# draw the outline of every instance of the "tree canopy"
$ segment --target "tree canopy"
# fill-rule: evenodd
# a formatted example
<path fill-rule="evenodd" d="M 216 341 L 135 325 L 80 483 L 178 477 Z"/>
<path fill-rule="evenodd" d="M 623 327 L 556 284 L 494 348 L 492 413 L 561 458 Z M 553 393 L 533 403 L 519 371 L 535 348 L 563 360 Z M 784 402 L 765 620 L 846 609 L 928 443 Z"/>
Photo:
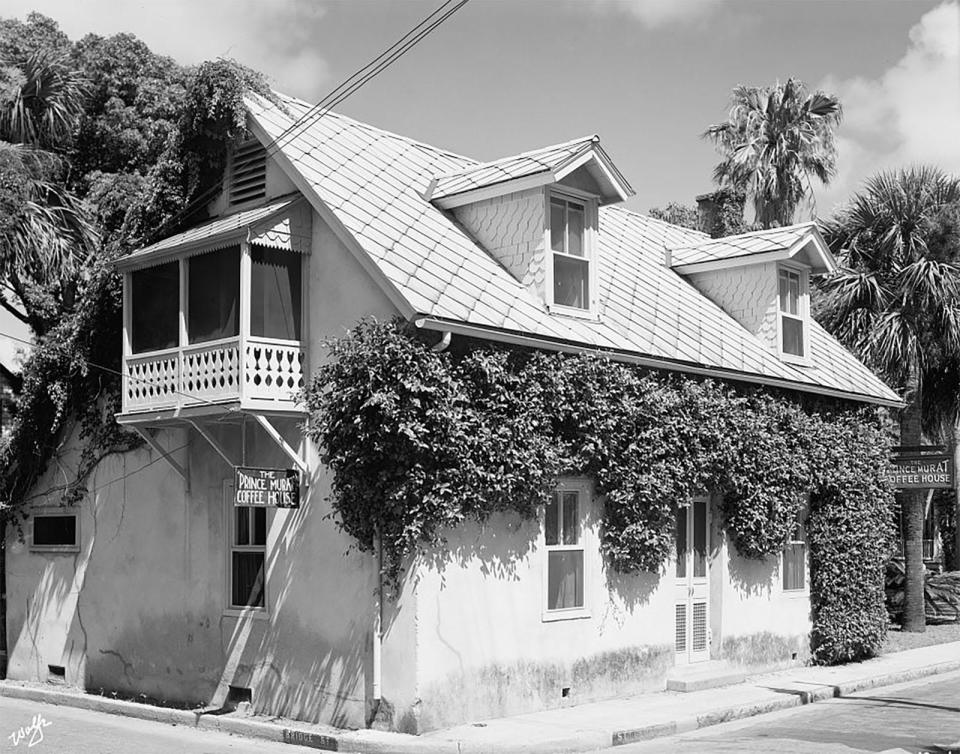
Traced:
<path fill-rule="evenodd" d="M 757 222 L 764 228 L 793 224 L 800 203 L 813 198 L 811 178 L 815 178 L 825 185 L 835 176 L 837 155 L 833 134 L 842 117 L 842 109 L 838 98 L 820 91 L 809 94 L 803 82 L 791 78 L 785 83 L 766 87 L 738 86 L 733 91 L 727 121 L 708 127 L 703 136 L 713 142 L 722 157 L 714 171 L 714 179 L 720 186 L 744 190 L 753 203 Z"/>

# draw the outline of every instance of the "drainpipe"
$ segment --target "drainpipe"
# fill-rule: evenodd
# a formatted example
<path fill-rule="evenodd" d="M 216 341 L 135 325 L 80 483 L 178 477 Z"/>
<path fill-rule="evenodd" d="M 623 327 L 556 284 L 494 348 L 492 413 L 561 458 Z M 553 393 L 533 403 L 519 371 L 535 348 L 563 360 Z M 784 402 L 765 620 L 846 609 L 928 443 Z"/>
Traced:
<path fill-rule="evenodd" d="M 440 341 L 431 347 L 431 351 L 437 353 L 443 352 L 449 345 L 451 341 L 452 333 L 451 331 L 444 331 Z"/>
<path fill-rule="evenodd" d="M 377 582 L 374 599 L 374 606 L 372 674 L 372 693 L 374 704 L 374 715 L 378 709 L 382 696 L 382 620 L 383 616 L 382 579 L 382 568 L 383 562 L 382 543 L 378 527 L 374 542 L 374 547 L 376 558 Z"/>

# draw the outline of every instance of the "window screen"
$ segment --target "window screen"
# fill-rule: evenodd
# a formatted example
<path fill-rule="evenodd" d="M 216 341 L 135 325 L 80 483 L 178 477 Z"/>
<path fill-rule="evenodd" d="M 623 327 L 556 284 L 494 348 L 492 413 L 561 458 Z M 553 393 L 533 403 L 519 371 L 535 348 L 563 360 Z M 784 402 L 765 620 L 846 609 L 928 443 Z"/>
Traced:
<path fill-rule="evenodd" d="M 237 336 L 239 332 L 239 247 L 233 247 L 189 258 L 188 336 L 190 344 Z"/>
<path fill-rule="evenodd" d="M 131 273 L 131 343 L 134 354 L 177 347 L 179 338 L 179 263 L 171 262 Z"/>
<path fill-rule="evenodd" d="M 251 247 L 251 335 L 290 340 L 299 340 L 301 335 L 301 258 L 299 254 L 276 249 L 255 246 Z"/>

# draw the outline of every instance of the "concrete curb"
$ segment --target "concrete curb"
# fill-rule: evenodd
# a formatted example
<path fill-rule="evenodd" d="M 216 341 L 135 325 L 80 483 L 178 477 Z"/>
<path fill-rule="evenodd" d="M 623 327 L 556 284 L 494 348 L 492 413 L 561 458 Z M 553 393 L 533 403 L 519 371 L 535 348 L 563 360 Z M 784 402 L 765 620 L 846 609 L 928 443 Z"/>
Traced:
<path fill-rule="evenodd" d="M 0 696 L 57 705 L 156 722 L 286 743 L 319 750 L 373 754 L 488 754 L 492 752 L 519 754 L 590 751 L 680 734 L 722 723 L 787 709 L 876 688 L 960 670 L 959 659 L 849 681 L 758 703 L 724 708 L 651 725 L 608 731 L 582 730 L 570 735 L 528 743 L 518 742 L 505 747 L 476 742 L 431 740 L 421 736 L 365 730 L 347 731 L 326 726 L 313 726 L 276 720 L 261 720 L 214 715 L 152 706 L 75 692 L 44 688 L 0 680 Z"/>
<path fill-rule="evenodd" d="M 830 699 L 842 697 L 870 689 L 897 684 L 939 674 L 960 670 L 960 659 L 868 677 L 833 685 L 827 685 L 812 691 L 799 691 L 794 695 L 755 704 L 726 708 L 695 716 L 680 718 L 670 723 L 645 726 L 639 728 L 614 731 L 611 738 L 611 747 L 684 733 L 730 721 L 787 709 Z"/>

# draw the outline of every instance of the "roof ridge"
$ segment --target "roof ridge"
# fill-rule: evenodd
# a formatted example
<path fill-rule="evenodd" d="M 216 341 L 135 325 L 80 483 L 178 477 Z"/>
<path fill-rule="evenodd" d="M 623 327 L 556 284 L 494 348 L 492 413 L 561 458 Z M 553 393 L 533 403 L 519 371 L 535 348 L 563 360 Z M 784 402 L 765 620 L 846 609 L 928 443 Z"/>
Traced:
<path fill-rule="evenodd" d="M 715 242 L 719 243 L 728 242 L 746 237 L 751 237 L 766 234 L 771 234 L 780 231 L 789 231 L 807 227 L 816 228 L 816 221 L 809 221 L 802 223 L 798 223 L 787 226 L 781 226 L 773 228 L 760 229 L 732 235 L 713 238 L 708 238 L 703 244 Z M 700 245 L 700 244 L 684 245 L 671 247 L 673 251 L 689 248 Z"/>
<path fill-rule="evenodd" d="M 648 214 L 629 209 L 630 208 L 614 205 L 607 205 L 600 208 L 602 212 L 617 211 L 639 218 L 643 220 L 661 225 L 687 233 L 697 234 L 705 236 L 705 240 L 713 240 L 703 231 L 697 230 L 674 224 L 668 221 L 653 217 Z"/>
<path fill-rule="evenodd" d="M 391 138 L 413 145 L 427 149 L 432 152 L 476 163 L 476 159 L 453 151 L 446 148 L 426 143 L 401 134 L 396 133 L 346 115 L 337 111 L 326 109 L 324 113 L 343 121 L 347 121 L 359 127 L 365 128 Z M 315 107 L 307 102 L 296 97 L 273 90 L 276 95 L 282 98 L 310 108 Z M 293 119 L 294 123 L 300 119 Z"/>
<path fill-rule="evenodd" d="M 450 177 L 465 172 L 477 169 L 482 169 L 510 159 L 515 159 L 523 157 L 530 157 L 538 153 L 553 149 L 565 147 L 580 143 L 587 142 L 599 144 L 599 137 L 596 133 L 590 136 L 586 136 L 551 145 L 547 145 L 520 153 L 503 156 L 492 160 L 477 163 L 454 171 L 441 174 L 435 177 L 439 178 L 437 179 Z"/>

